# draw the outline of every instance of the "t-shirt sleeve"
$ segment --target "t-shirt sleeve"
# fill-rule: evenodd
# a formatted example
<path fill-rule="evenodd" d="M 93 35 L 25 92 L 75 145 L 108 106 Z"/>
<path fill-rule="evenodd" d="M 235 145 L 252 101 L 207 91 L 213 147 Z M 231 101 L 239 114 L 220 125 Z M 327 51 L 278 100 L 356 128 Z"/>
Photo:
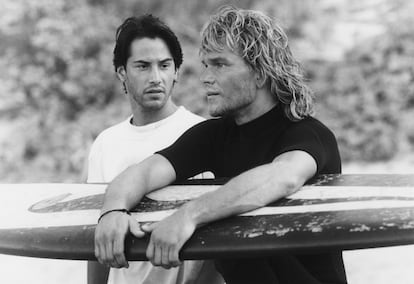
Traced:
<path fill-rule="evenodd" d="M 317 170 L 316 174 L 321 173 L 321 170 L 324 169 L 328 158 L 330 149 L 326 144 L 326 140 L 331 133 L 326 128 L 326 130 L 312 123 L 299 123 L 290 129 L 283 138 L 281 142 L 281 149 L 278 155 L 282 154 L 286 152 L 297 150 L 303 151 L 307 153 L 313 157 L 317 165 Z"/>
<path fill-rule="evenodd" d="M 171 163 L 175 170 L 176 174 L 176 180 L 179 181 L 185 180 L 200 173 L 211 170 L 212 148 L 212 139 L 214 139 L 213 129 L 211 121 L 207 120 L 194 126 L 189 129 L 170 146 L 155 153 L 162 155 Z"/>

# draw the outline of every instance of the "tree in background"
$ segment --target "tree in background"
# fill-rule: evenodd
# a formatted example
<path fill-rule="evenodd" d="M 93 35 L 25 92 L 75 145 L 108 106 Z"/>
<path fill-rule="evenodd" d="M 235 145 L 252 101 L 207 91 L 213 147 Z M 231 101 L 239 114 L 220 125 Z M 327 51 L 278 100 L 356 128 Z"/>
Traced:
<path fill-rule="evenodd" d="M 310 63 L 310 73 L 314 87 L 318 90 L 319 114 L 324 120 L 328 120 L 337 135 L 341 153 L 345 160 L 380 161 L 391 159 L 396 156 L 412 151 L 414 143 L 414 128 L 411 122 L 414 112 L 414 21 L 412 17 L 412 11 L 406 3 L 397 1 L 390 11 L 380 19 L 385 30 L 377 36 L 364 41 L 354 46 L 346 52 L 344 57 L 340 62 L 318 61 Z"/>

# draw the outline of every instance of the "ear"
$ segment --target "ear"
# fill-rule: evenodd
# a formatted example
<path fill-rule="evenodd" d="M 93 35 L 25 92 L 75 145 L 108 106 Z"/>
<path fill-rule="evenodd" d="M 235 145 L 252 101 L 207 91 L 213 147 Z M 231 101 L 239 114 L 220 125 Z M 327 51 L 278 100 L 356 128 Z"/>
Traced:
<path fill-rule="evenodd" d="M 117 68 L 117 73 L 116 71 L 118 79 L 123 83 L 126 81 L 126 71 L 124 66 L 121 66 Z"/>
<path fill-rule="evenodd" d="M 257 71 L 255 74 L 256 85 L 259 89 L 264 87 L 264 86 L 266 83 L 267 79 L 265 75 L 259 74 Z"/>
<path fill-rule="evenodd" d="M 179 72 L 180 71 L 176 70 L 174 76 L 173 80 L 174 84 L 178 82 Z"/>

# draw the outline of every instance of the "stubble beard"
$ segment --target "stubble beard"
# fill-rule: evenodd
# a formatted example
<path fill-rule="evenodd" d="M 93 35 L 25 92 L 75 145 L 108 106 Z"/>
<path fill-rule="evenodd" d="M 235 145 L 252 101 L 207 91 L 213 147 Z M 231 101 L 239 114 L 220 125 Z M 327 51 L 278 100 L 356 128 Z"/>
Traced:
<path fill-rule="evenodd" d="M 210 99 L 208 99 L 208 109 L 210 116 L 215 117 L 220 117 L 226 114 L 226 110 L 223 104 L 224 103 L 221 103 L 216 101 L 210 102 Z M 215 98 L 214 100 L 216 100 Z"/>
<path fill-rule="evenodd" d="M 162 98 L 163 99 L 152 100 L 142 99 L 141 100 L 139 95 L 135 95 L 132 97 L 135 102 L 136 103 L 137 103 L 144 112 L 152 112 L 162 110 L 165 106 L 167 104 L 168 100 L 171 95 L 173 91 L 174 86 L 172 86 L 169 90 L 168 94 L 164 94 Z M 146 96 L 146 94 L 144 94 L 141 98 Z"/>
<path fill-rule="evenodd" d="M 227 115 L 233 116 L 237 115 L 238 112 L 251 104 L 253 100 L 253 98 L 249 96 L 242 100 L 236 101 L 221 102 L 216 102 L 213 104 L 209 102 L 208 107 L 209 112 L 210 116 L 215 117 L 229 116 Z"/>

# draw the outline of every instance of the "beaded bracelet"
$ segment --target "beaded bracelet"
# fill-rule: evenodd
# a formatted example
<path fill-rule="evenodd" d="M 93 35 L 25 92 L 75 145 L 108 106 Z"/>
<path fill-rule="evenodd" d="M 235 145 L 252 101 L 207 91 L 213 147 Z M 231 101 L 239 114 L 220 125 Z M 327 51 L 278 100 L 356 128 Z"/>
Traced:
<path fill-rule="evenodd" d="M 98 219 L 97 223 L 99 223 L 102 218 L 109 213 L 114 212 L 120 212 L 127 213 L 125 214 L 131 215 L 130 211 L 126 209 L 111 209 L 113 210 L 109 210 L 101 214 L 99 218 Z"/>

